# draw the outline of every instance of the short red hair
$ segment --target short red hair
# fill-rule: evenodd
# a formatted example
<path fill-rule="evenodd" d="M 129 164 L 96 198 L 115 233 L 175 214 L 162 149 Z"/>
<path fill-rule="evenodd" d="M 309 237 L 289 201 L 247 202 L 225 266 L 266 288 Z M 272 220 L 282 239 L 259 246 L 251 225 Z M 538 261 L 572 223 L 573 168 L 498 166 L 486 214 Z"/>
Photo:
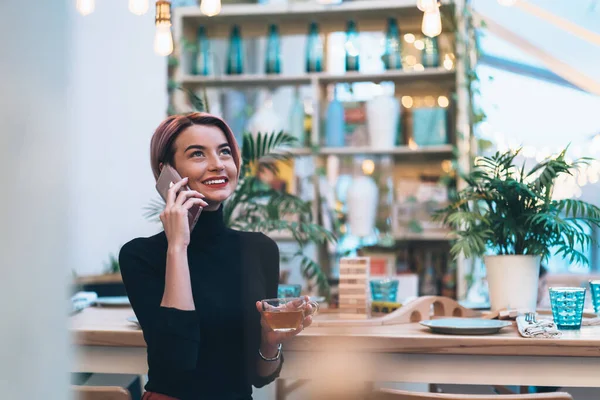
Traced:
<path fill-rule="evenodd" d="M 241 160 L 239 147 L 231 128 L 220 118 L 211 114 L 200 112 L 194 112 L 183 115 L 176 115 L 168 117 L 157 127 L 152 137 L 150 147 L 150 156 L 152 171 L 156 180 L 159 176 L 161 163 L 168 163 L 173 165 L 175 150 L 174 143 L 177 137 L 187 128 L 193 125 L 215 126 L 223 132 L 230 147 L 233 159 L 239 175 L 240 171 L 240 164 Z"/>

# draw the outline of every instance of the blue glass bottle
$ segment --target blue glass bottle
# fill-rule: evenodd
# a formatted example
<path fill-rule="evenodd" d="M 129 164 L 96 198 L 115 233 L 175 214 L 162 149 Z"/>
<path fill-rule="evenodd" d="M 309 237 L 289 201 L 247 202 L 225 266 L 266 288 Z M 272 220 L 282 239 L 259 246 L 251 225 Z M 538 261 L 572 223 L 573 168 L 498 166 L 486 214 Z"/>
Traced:
<path fill-rule="evenodd" d="M 330 102 L 329 102 L 325 118 L 325 147 L 345 147 L 345 129 L 344 108 L 342 103 L 337 98 L 335 86 L 332 91 L 330 88 Z"/>
<path fill-rule="evenodd" d="M 200 25 L 197 30 L 197 51 L 196 56 L 194 62 L 193 70 L 193 74 L 198 75 L 202 75 L 207 76 L 212 74 L 212 60 L 210 48 L 210 42 L 207 37 L 205 27 Z"/>
<path fill-rule="evenodd" d="M 290 135 L 294 137 L 298 140 L 297 145 L 301 147 L 306 145 L 305 124 L 305 114 L 303 102 L 300 93 L 298 86 L 295 90 L 293 102 L 290 111 Z"/>
<path fill-rule="evenodd" d="M 430 38 L 432 37 L 425 36 L 423 39 L 424 47 L 421 53 L 421 63 L 424 67 L 428 67 L 432 68 L 439 67 L 439 47 L 437 37 Z"/>
<path fill-rule="evenodd" d="M 358 34 L 355 22 L 351 20 L 347 24 L 347 28 L 345 48 L 345 67 L 346 71 L 359 71 L 359 55 Z"/>
<path fill-rule="evenodd" d="M 401 47 L 400 34 L 396 19 L 389 17 L 385 40 L 385 49 L 383 57 L 384 66 L 386 70 L 402 69 L 401 52 Z"/>
<path fill-rule="evenodd" d="M 306 72 L 322 72 L 323 54 L 323 44 L 320 37 L 317 23 L 312 22 L 309 28 L 309 32 L 307 41 L 306 60 Z"/>
<path fill-rule="evenodd" d="M 243 74 L 243 51 L 241 35 L 239 26 L 234 25 L 232 29 L 229 44 L 229 49 L 227 59 L 226 74 L 230 75 Z"/>
<path fill-rule="evenodd" d="M 281 67 L 280 44 L 280 39 L 277 26 L 273 23 L 269 28 L 266 51 L 266 74 L 277 74 L 281 73 Z"/>

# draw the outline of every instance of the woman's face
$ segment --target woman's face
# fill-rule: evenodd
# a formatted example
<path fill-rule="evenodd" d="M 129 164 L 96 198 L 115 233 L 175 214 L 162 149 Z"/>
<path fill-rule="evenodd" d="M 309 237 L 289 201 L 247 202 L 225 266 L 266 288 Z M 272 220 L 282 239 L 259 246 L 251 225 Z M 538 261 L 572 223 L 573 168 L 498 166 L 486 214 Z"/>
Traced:
<path fill-rule="evenodd" d="M 174 166 L 181 176 L 189 178 L 188 184 L 191 189 L 199 192 L 205 196 L 205 201 L 210 205 L 204 209 L 211 211 L 217 210 L 221 204 L 234 192 L 238 181 L 238 174 L 231 150 L 225 135 L 219 128 L 214 126 L 192 125 L 180 133 L 175 142 Z"/>

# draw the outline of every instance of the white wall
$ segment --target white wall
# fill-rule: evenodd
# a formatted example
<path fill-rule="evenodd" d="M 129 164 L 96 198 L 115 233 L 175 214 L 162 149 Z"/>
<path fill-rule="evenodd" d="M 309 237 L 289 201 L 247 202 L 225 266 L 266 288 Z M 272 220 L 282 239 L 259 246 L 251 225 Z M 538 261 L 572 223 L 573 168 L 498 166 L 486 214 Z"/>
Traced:
<path fill-rule="evenodd" d="M 68 60 L 70 20 L 67 15 L 67 1 L 31 0 L 25 4 L 15 1 L 0 1 L 0 37 L 0 175 L 2 194 L 0 201 L 0 320 L 0 398 L 16 400 L 51 398 L 68 399 L 68 352 L 66 301 L 69 220 L 68 171 L 72 155 L 70 151 L 73 135 L 67 116 Z"/>
<path fill-rule="evenodd" d="M 160 226 L 143 219 L 143 207 L 153 198 L 157 197 L 149 161 L 149 142 L 153 131 L 166 114 L 167 97 L 166 90 L 166 58 L 157 56 L 153 51 L 154 13 L 152 7 L 145 16 L 136 16 L 128 11 L 127 2 L 122 0 L 97 0 L 95 12 L 87 16 L 75 15 L 73 31 L 73 56 L 70 63 L 74 106 L 71 110 L 76 136 L 72 188 L 73 207 L 69 214 L 74 234 L 71 238 L 73 264 L 77 273 L 82 275 L 102 273 L 110 253 L 117 254 L 121 246 L 133 237 L 150 235 L 160 230 Z"/>

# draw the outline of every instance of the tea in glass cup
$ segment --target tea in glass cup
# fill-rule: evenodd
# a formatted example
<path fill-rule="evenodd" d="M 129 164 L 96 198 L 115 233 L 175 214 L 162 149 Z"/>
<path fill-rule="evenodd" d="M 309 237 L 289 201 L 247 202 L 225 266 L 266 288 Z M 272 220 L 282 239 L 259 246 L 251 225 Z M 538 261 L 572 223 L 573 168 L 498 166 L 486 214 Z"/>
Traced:
<path fill-rule="evenodd" d="M 307 297 L 297 297 L 295 298 L 265 299 L 261 301 L 263 316 L 267 324 L 273 331 L 280 332 L 289 332 L 297 330 L 301 325 L 305 317 L 316 314 L 319 307 L 318 303 L 314 301 L 309 301 Z"/>

